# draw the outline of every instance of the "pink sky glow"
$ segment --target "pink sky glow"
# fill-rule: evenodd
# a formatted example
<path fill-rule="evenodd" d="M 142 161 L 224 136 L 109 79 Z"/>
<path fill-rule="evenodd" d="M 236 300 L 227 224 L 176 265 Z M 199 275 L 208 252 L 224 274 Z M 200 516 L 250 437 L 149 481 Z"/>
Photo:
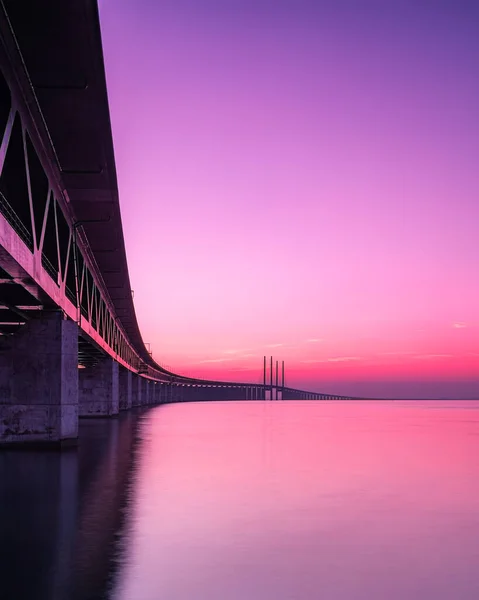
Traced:
<path fill-rule="evenodd" d="M 112 124 L 125 238 L 137 314 L 144 339 L 150 343 L 156 360 L 183 374 L 227 380 L 261 381 L 263 354 L 285 360 L 287 384 L 321 391 L 396 396 L 479 396 L 479 168 L 479 82 L 479 4 L 453 1 L 335 1 L 281 0 L 277 2 L 238 0 L 101 0 L 100 7 Z"/>

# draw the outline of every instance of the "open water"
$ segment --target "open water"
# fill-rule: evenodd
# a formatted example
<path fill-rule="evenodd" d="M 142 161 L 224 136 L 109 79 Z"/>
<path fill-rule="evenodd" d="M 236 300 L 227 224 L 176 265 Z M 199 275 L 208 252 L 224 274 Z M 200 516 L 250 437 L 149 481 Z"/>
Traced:
<path fill-rule="evenodd" d="M 479 401 L 424 401 L 310 402 L 216 402 L 167 405 L 113 419 L 82 420 L 79 448 L 63 452 L 0 451 L 0 598 L 7 600 L 367 600 L 472 600 L 479 597 Z"/>

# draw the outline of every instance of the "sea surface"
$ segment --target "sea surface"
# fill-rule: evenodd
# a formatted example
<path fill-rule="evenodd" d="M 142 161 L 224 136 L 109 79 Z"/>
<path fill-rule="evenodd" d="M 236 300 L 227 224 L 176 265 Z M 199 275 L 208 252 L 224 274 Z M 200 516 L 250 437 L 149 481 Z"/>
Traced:
<path fill-rule="evenodd" d="M 126 413 L 117 418 L 82 420 L 79 447 L 66 451 L 0 451 L 0 599 L 15 600 L 472 600 L 479 597 L 479 401 L 368 401 L 280 402 L 207 402 L 164 405 L 144 411 Z"/>

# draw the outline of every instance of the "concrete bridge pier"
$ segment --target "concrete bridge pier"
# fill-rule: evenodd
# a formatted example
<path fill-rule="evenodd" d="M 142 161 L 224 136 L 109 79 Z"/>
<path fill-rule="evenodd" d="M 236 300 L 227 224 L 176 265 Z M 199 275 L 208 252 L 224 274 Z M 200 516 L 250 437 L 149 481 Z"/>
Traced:
<path fill-rule="evenodd" d="M 143 397 L 142 406 L 147 406 L 150 404 L 151 400 L 151 390 L 150 381 L 146 379 L 143 379 L 143 387 L 144 393 Z"/>
<path fill-rule="evenodd" d="M 156 396 L 155 398 L 156 390 L 156 385 L 154 381 L 150 381 L 149 384 L 150 389 L 149 398 L 149 404 L 152 406 L 156 404 Z"/>
<path fill-rule="evenodd" d="M 147 380 L 148 394 L 148 405 L 152 407 L 155 403 L 155 398 L 154 393 L 155 395 L 155 382 L 151 380 Z"/>
<path fill-rule="evenodd" d="M 78 396 L 79 412 L 80 416 L 111 416 L 119 413 L 119 365 L 112 357 L 103 357 L 96 365 L 78 370 Z"/>
<path fill-rule="evenodd" d="M 66 440 L 75 440 L 78 435 L 78 329 L 75 322 L 64 319 L 63 314 L 59 312 L 43 312 L 40 317 L 26 322 L 15 336 L 1 336 L 0 341 L 0 444 L 59 442 Z"/>
<path fill-rule="evenodd" d="M 139 376 L 139 406 L 144 407 L 142 406 L 146 406 L 147 402 L 147 382 L 144 377 Z"/>
<path fill-rule="evenodd" d="M 175 393 L 177 402 L 182 402 L 184 399 L 184 390 L 183 386 L 176 384 L 175 387 Z"/>
<path fill-rule="evenodd" d="M 137 407 L 141 406 L 141 391 L 142 393 L 141 380 L 142 378 L 138 375 L 132 374 L 132 407 Z"/>
<path fill-rule="evenodd" d="M 130 370 L 120 367 L 119 370 L 119 410 L 129 410 L 132 406 L 132 373 Z"/>

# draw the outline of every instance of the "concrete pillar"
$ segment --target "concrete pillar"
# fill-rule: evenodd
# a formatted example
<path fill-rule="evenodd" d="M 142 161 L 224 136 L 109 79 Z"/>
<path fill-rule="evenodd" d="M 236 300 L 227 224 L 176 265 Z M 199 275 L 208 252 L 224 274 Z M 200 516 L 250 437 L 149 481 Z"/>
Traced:
<path fill-rule="evenodd" d="M 146 396 L 145 381 L 143 377 L 139 376 L 138 381 L 138 405 L 140 406 L 145 406 Z"/>
<path fill-rule="evenodd" d="M 147 406 L 149 403 L 149 382 L 148 380 L 143 378 L 142 383 L 143 384 L 142 391 L 142 406 Z"/>
<path fill-rule="evenodd" d="M 108 355 L 99 361 L 95 366 L 82 369 L 79 369 L 79 387 L 78 391 L 79 397 L 79 412 L 80 416 L 111 416 L 119 413 L 119 364 Z"/>
<path fill-rule="evenodd" d="M 134 374 L 132 374 L 132 386 L 131 390 L 132 402 L 132 407 L 137 407 L 138 405 L 138 375 Z"/>
<path fill-rule="evenodd" d="M 138 375 L 133 375 L 132 382 L 132 407 L 138 407 L 142 405 L 143 397 L 143 383 L 142 385 L 143 378 Z"/>
<path fill-rule="evenodd" d="M 137 407 L 141 405 L 141 379 L 139 375 L 133 375 L 132 382 L 132 407 Z"/>
<path fill-rule="evenodd" d="M 132 406 L 132 373 L 130 370 L 120 367 L 119 370 L 119 406 L 120 410 L 129 410 Z"/>
<path fill-rule="evenodd" d="M 156 382 L 152 382 L 152 390 L 151 403 L 152 405 L 156 405 L 158 403 L 157 400 L 157 393 L 158 386 Z"/>
<path fill-rule="evenodd" d="M 152 404 L 153 402 L 153 384 L 151 380 L 145 379 L 145 400 L 144 404 L 148 406 Z"/>
<path fill-rule="evenodd" d="M 142 393 L 141 398 L 141 406 L 147 406 L 149 401 L 149 382 L 146 378 L 141 378 Z"/>
<path fill-rule="evenodd" d="M 64 440 L 75 440 L 78 435 L 78 332 L 76 323 L 70 320 L 65 320 L 60 312 L 44 313 L 38 318 L 30 320 L 13 336 L 4 336 L 0 338 L 0 444 L 35 443 L 58 443 Z"/>
<path fill-rule="evenodd" d="M 148 382 L 145 378 L 141 378 L 141 406 L 147 406 L 148 404 Z"/>
<path fill-rule="evenodd" d="M 156 405 L 157 403 L 157 386 L 156 382 L 151 381 L 151 405 Z"/>

